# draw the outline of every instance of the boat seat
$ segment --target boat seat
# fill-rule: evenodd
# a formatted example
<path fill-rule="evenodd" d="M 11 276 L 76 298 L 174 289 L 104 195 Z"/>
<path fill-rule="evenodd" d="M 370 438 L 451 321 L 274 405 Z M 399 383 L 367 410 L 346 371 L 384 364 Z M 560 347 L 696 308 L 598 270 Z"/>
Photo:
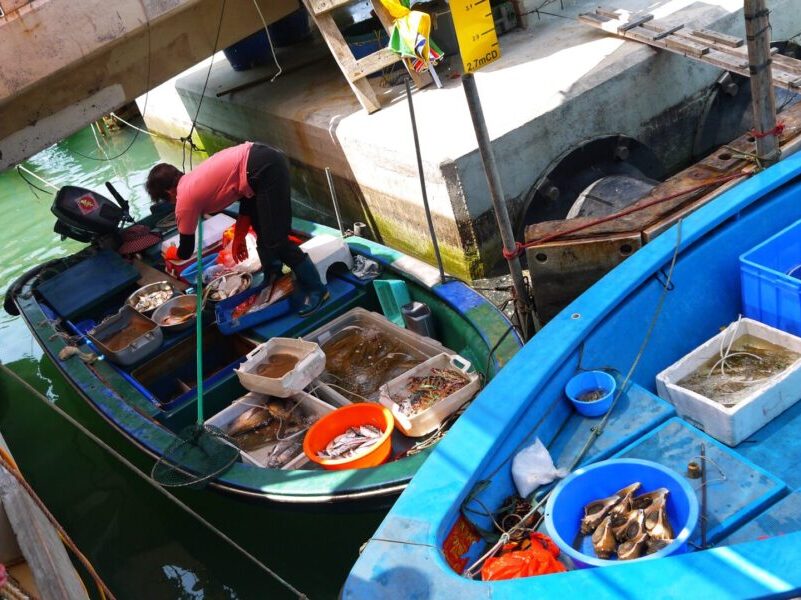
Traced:
<path fill-rule="evenodd" d="M 761 540 L 766 538 L 795 532 L 801 530 L 801 493 L 794 492 L 769 508 L 764 512 L 724 539 L 719 545 L 731 545 L 746 542 Z"/>
<path fill-rule="evenodd" d="M 686 473 L 688 463 L 692 461 L 698 462 L 702 443 L 705 447 L 708 468 L 707 489 L 707 544 L 713 544 L 723 539 L 736 529 L 753 519 L 781 497 L 787 493 L 787 486 L 779 478 L 756 465 L 735 450 L 715 440 L 678 417 L 670 419 L 650 433 L 617 453 L 615 457 L 637 458 L 656 462 L 679 473 Z M 687 479 L 695 490 L 701 506 L 701 479 Z M 699 524 L 690 540 L 690 544 L 700 545 L 701 529 Z"/>
<path fill-rule="evenodd" d="M 673 406 L 637 384 L 631 384 L 627 392 L 618 400 L 602 435 L 596 440 L 580 464 L 586 464 L 607 458 L 675 415 Z M 601 418 L 588 418 L 574 412 L 563 426 L 556 438 L 548 447 L 557 466 L 563 468 L 569 467 L 588 439 L 592 429 L 600 423 Z"/>

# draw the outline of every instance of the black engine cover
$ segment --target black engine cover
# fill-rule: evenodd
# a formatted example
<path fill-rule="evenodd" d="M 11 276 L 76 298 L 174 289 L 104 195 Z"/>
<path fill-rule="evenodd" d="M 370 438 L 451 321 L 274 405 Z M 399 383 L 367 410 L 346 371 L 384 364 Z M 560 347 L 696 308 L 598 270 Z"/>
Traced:
<path fill-rule="evenodd" d="M 88 238 L 113 232 L 117 230 L 123 217 L 123 210 L 109 199 L 88 189 L 74 186 L 64 186 L 58 191 L 50 211 L 56 216 L 61 224 L 57 223 L 55 228 L 56 232 L 84 242 Z"/>

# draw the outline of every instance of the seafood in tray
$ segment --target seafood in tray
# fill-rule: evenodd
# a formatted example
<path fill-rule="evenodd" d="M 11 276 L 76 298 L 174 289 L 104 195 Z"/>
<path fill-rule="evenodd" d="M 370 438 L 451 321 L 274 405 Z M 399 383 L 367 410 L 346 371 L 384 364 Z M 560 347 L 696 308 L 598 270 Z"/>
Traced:
<path fill-rule="evenodd" d="M 377 427 L 368 424 L 349 428 L 343 433 L 337 436 L 331 440 L 323 451 L 317 452 L 320 458 L 329 460 L 334 459 L 342 459 L 351 458 L 357 455 L 364 453 L 380 442 L 383 432 Z"/>
<path fill-rule="evenodd" d="M 430 408 L 439 401 L 448 397 L 468 384 L 471 380 L 459 370 L 448 368 L 434 368 L 429 375 L 411 377 L 406 384 L 406 394 L 396 394 L 391 397 L 398 406 L 398 410 L 407 417 L 416 415 Z"/>
<path fill-rule="evenodd" d="M 306 429 L 317 420 L 313 417 L 307 417 L 301 410 L 297 410 L 300 404 L 300 400 L 271 398 L 252 403 L 248 409 L 231 422 L 226 432 L 228 436 L 232 438 L 239 448 L 245 451 L 253 451 L 278 441 L 282 441 L 296 433 Z"/>
<path fill-rule="evenodd" d="M 143 314 L 150 313 L 173 297 L 174 293 L 174 288 L 168 281 L 162 281 L 144 286 L 130 295 L 126 303 L 135 310 Z"/>
<path fill-rule="evenodd" d="M 217 302 L 231 297 L 249 288 L 252 281 L 252 276 L 247 273 L 232 272 L 217 277 L 208 283 L 206 290 L 207 296 L 210 301 Z"/>
<path fill-rule="evenodd" d="M 252 295 L 235 307 L 232 313 L 232 318 L 237 319 L 245 315 L 257 312 L 291 295 L 294 290 L 294 284 L 291 275 L 283 275 L 277 279 L 274 283 L 268 285 L 257 294 Z"/>
<path fill-rule="evenodd" d="M 609 559 L 614 553 L 619 560 L 631 560 L 657 552 L 672 542 L 675 536 L 667 515 L 667 498 L 669 491 L 665 488 L 660 488 L 650 492 L 635 496 L 641 487 L 641 483 L 635 482 L 609 497 L 593 501 L 587 504 L 584 509 L 585 516 L 581 519 L 580 534 L 590 535 L 595 553 L 598 558 Z"/>

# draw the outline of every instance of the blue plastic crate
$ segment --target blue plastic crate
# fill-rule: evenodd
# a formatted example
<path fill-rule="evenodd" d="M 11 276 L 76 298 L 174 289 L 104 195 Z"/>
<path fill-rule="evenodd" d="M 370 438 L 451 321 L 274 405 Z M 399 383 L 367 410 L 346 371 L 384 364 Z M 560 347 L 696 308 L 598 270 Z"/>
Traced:
<path fill-rule="evenodd" d="M 796 335 L 801 335 L 801 221 L 798 221 L 753 248 L 740 256 L 742 305 L 745 316 Z"/>
<path fill-rule="evenodd" d="M 215 313 L 218 327 L 223 334 L 228 335 L 259 324 L 282 317 L 297 309 L 296 302 L 294 294 L 254 313 L 248 313 L 237 319 L 233 318 L 232 314 L 234 310 L 240 303 L 261 292 L 266 287 L 262 284 L 239 293 L 225 300 L 218 302 L 215 307 Z"/>
<path fill-rule="evenodd" d="M 376 292 L 383 312 L 386 318 L 400 327 L 405 327 L 405 322 L 402 313 L 402 306 L 409 304 L 411 300 L 406 282 L 402 280 L 385 280 L 377 279 L 372 282 Z"/>

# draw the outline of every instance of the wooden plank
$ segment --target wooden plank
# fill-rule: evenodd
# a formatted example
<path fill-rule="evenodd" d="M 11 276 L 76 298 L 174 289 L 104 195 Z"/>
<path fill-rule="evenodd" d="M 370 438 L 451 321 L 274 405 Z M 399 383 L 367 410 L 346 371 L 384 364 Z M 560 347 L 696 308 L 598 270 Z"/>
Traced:
<path fill-rule="evenodd" d="M 624 17 L 630 14 L 628 11 L 620 9 L 612 9 L 600 6 L 596 8 L 596 14 L 607 18 L 615 20 L 619 20 Z"/>
<path fill-rule="evenodd" d="M 687 39 L 677 37 L 675 34 L 664 39 L 665 46 L 674 50 L 678 50 L 699 58 L 709 53 L 710 48 Z"/>
<path fill-rule="evenodd" d="M 625 32 L 629 30 L 639 26 L 650 21 L 654 18 L 652 14 L 647 14 L 637 18 L 632 21 L 628 21 L 621 25 L 618 29 L 619 32 Z"/>
<path fill-rule="evenodd" d="M 593 13 L 582 13 L 578 15 L 578 20 L 592 26 L 599 26 L 610 21 L 608 17 L 603 16 Z"/>
<path fill-rule="evenodd" d="M 353 0 L 307 0 L 307 8 L 312 15 L 321 15 L 340 7 L 348 5 L 353 3 Z"/>
<path fill-rule="evenodd" d="M 338 64 L 353 92 L 364 109 L 370 114 L 380 109 L 380 103 L 377 96 L 366 78 L 354 78 L 353 74 L 358 72 L 356 61 L 341 32 L 329 13 L 318 15 L 312 12 L 311 0 L 303 0 L 322 36 Z"/>
<path fill-rule="evenodd" d="M 55 529 L 17 480 L 4 466 L 0 464 L 0 496 L 23 553 L 34 574 L 38 588 L 44 598 L 56 600 L 73 600 L 88 598 L 85 590 Z"/>
<path fill-rule="evenodd" d="M 714 31 L 701 28 L 703 29 L 694 29 L 690 31 L 692 35 L 730 47 L 734 48 L 743 46 L 744 40 L 737 37 L 724 34 Z"/>
<path fill-rule="evenodd" d="M 400 56 L 387 48 L 382 49 L 358 60 L 349 75 L 353 81 L 363 78 L 373 73 L 375 73 L 395 64 L 401 60 Z"/>
<path fill-rule="evenodd" d="M 656 41 L 660 40 L 684 28 L 684 24 L 680 24 L 670 27 L 666 27 L 650 22 L 646 22 L 640 26 L 643 29 L 654 32 L 654 35 L 650 38 Z"/>

